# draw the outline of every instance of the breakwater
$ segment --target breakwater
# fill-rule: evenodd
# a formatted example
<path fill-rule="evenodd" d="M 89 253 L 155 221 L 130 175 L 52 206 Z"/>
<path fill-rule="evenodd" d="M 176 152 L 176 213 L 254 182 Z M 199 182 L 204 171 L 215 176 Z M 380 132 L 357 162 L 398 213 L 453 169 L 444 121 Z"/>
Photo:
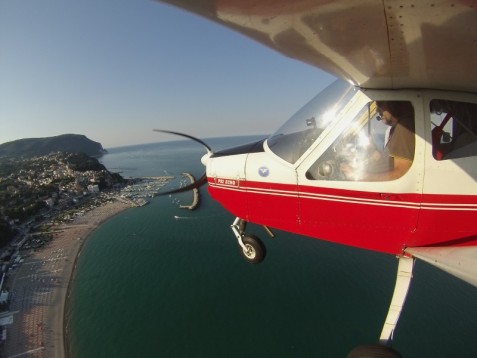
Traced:
<path fill-rule="evenodd" d="M 199 198 L 200 200 L 199 194 L 199 190 L 196 188 L 194 188 L 193 191 L 193 200 L 191 204 L 189 205 L 181 205 L 180 208 L 183 209 L 193 210 L 196 209 L 199 204 Z M 191 184 L 195 183 L 195 178 L 189 173 L 182 173 L 182 175 L 187 177 L 188 178 L 189 178 Z"/>

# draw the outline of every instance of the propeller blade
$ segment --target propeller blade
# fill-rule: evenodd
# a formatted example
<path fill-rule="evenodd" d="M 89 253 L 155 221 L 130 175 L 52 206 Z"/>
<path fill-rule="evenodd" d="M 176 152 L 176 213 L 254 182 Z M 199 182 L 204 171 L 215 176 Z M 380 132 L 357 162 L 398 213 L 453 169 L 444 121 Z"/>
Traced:
<path fill-rule="evenodd" d="M 207 177 L 205 173 L 198 179 L 198 180 L 184 187 L 164 192 L 160 192 L 156 195 L 163 195 L 174 194 L 184 192 L 191 190 L 200 188 L 203 185 L 207 183 Z"/>
<path fill-rule="evenodd" d="M 163 133 L 171 134 L 180 136 L 188 138 L 202 145 L 207 149 L 208 153 L 213 153 L 213 152 L 209 145 L 197 138 L 190 135 L 178 132 L 166 130 L 157 129 L 153 129 L 153 131 Z"/>
<path fill-rule="evenodd" d="M 184 187 L 164 192 L 159 193 L 158 195 L 163 195 L 179 193 L 188 191 L 199 188 L 203 185 L 207 183 L 207 177 L 205 172 L 198 180 Z M 200 144 L 205 148 L 210 156 L 213 152 L 209 145 L 197 138 L 187 134 L 173 131 L 158 129 L 153 129 L 153 131 L 163 133 L 171 134 L 184 137 L 192 140 Z"/>

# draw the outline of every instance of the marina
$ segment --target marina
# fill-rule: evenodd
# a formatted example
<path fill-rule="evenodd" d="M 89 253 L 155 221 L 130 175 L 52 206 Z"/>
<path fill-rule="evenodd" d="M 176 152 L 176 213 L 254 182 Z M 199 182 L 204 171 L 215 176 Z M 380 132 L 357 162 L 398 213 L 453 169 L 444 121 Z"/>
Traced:
<path fill-rule="evenodd" d="M 131 184 L 123 188 L 118 199 L 135 207 L 141 207 L 149 204 L 149 200 L 157 196 L 161 188 L 167 184 L 176 177 L 172 176 L 158 176 L 156 177 L 144 177 L 131 179 Z"/>

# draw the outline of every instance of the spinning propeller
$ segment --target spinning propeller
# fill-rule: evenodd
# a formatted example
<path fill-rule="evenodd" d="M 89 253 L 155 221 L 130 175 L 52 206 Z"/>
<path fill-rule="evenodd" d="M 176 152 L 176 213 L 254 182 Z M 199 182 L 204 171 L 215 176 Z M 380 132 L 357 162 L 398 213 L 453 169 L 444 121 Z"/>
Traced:
<path fill-rule="evenodd" d="M 172 194 L 189 191 L 191 190 L 200 188 L 203 185 L 207 183 L 207 177 L 205 171 L 204 174 L 197 180 L 193 183 L 181 188 L 175 189 L 168 191 L 159 193 L 158 195 L 163 195 Z M 158 129 L 153 129 L 153 131 L 163 133 L 171 134 L 188 138 L 202 145 L 206 149 L 207 153 L 207 157 L 210 157 L 213 153 L 213 152 L 209 145 L 203 141 L 197 138 L 190 135 L 178 132 Z"/>

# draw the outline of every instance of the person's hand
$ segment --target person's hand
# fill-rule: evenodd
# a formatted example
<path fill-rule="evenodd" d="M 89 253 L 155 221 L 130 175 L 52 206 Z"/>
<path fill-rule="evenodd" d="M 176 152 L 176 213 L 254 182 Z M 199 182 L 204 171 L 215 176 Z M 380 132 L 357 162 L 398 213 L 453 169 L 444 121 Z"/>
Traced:
<path fill-rule="evenodd" d="M 381 159 L 382 155 L 379 151 L 373 151 L 373 152 L 370 157 L 371 160 L 373 161 L 377 161 Z"/>
<path fill-rule="evenodd" d="M 343 176 L 347 179 L 352 179 L 354 171 L 354 170 L 350 165 L 345 163 L 341 163 L 340 166 L 340 170 Z"/>

